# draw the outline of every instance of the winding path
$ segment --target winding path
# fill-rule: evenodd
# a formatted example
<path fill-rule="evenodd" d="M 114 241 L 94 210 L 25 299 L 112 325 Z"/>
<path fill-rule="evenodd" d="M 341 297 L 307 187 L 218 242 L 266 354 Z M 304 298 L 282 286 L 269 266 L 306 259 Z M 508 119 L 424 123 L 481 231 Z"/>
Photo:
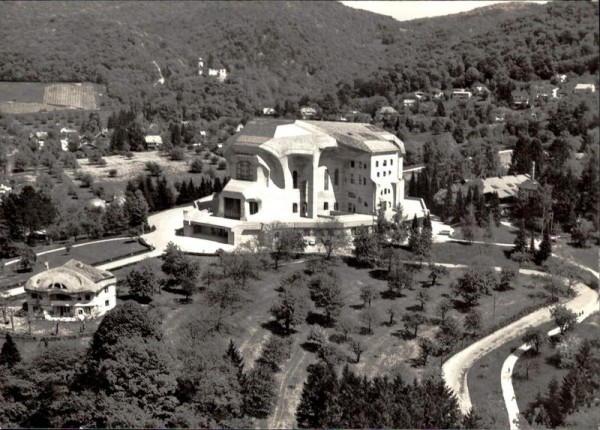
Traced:
<path fill-rule="evenodd" d="M 551 321 L 549 306 L 532 313 L 498 330 L 464 349 L 453 356 L 444 363 L 442 369 L 444 378 L 448 386 L 454 391 L 457 396 L 462 413 L 468 413 L 472 406 L 467 383 L 467 375 L 474 362 L 493 350 L 512 340 L 519 338 L 530 328 Z M 565 303 L 567 307 L 577 312 L 591 308 L 598 310 L 598 292 L 578 282 L 574 287 L 577 296 Z M 545 276 L 545 273 L 533 270 L 519 270 L 524 274 Z"/>
<path fill-rule="evenodd" d="M 501 385 L 510 425 L 510 430 L 518 430 L 520 427 L 520 413 L 512 381 L 512 374 L 516 364 L 521 355 L 531 347 L 527 344 L 523 344 L 514 352 L 507 357 L 503 364 L 501 372 Z M 592 296 L 587 302 L 580 300 L 576 302 L 577 297 L 566 304 L 567 308 L 579 314 L 576 321 L 581 322 L 592 314 L 599 311 L 598 293 L 588 288 L 586 289 L 595 294 L 595 300 Z M 600 278 L 599 273 L 585 266 L 583 266 L 573 261 L 569 262 L 593 274 L 598 279 Z M 560 333 L 559 328 L 555 328 L 547 332 L 548 336 L 552 336 Z M 547 315 L 543 315 L 549 319 L 549 310 Z M 542 320 L 539 324 L 546 322 Z"/>

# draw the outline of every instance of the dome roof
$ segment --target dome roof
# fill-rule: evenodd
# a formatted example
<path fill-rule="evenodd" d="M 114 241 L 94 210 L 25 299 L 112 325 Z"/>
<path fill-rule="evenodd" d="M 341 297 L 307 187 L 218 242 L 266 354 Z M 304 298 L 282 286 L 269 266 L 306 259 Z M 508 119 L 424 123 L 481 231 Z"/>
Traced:
<path fill-rule="evenodd" d="M 104 209 L 106 206 L 106 202 L 103 200 L 97 197 L 93 197 L 86 202 L 85 206 L 87 209 L 100 208 Z"/>
<path fill-rule="evenodd" d="M 27 282 L 25 286 L 25 290 L 40 291 L 45 291 L 51 289 L 55 289 L 67 292 L 95 292 L 104 287 L 105 284 L 99 285 L 99 282 L 115 277 L 112 273 L 98 269 L 75 260 L 70 260 L 62 266 L 47 270 L 31 277 Z"/>

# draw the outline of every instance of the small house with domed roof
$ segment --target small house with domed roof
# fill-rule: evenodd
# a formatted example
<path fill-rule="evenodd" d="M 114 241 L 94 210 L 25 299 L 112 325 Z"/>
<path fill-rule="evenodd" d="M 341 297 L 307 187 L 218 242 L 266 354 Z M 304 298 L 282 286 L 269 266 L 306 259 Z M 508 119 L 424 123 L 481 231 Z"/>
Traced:
<path fill-rule="evenodd" d="M 102 316 L 116 305 L 116 277 L 110 272 L 101 270 L 76 260 L 72 259 L 61 266 L 44 271 L 31 277 L 27 282 L 25 286 L 28 310 L 32 317 L 39 317 L 52 320 L 72 320 Z"/>

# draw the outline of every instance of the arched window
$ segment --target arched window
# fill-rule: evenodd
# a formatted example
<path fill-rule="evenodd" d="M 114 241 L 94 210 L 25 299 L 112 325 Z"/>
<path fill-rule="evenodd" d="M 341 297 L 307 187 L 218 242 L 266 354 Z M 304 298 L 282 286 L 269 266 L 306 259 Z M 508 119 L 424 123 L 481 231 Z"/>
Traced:
<path fill-rule="evenodd" d="M 254 201 L 249 201 L 249 211 L 251 215 L 256 214 L 258 211 L 259 205 L 258 207 L 258 202 Z"/>
<path fill-rule="evenodd" d="M 334 174 L 334 185 L 337 186 L 339 185 L 339 169 L 335 169 Z"/>
<path fill-rule="evenodd" d="M 298 175 L 297 171 L 294 170 L 292 174 L 293 182 L 293 188 L 296 189 L 298 188 Z"/>
<path fill-rule="evenodd" d="M 252 166 L 250 162 L 248 161 L 241 161 L 237 163 L 236 168 L 236 179 L 241 180 L 249 181 L 253 181 L 254 179 L 252 173 Z"/>
<path fill-rule="evenodd" d="M 324 190 L 329 190 L 329 176 L 328 169 L 325 169 L 324 174 Z"/>

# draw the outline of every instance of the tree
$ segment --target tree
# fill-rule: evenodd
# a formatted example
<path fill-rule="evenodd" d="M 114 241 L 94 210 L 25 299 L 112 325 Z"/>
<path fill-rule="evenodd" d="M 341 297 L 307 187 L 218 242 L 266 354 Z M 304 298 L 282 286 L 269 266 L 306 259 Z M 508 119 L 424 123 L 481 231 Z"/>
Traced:
<path fill-rule="evenodd" d="M 430 225 L 424 226 L 419 237 L 419 243 L 417 249 L 415 253 L 419 258 L 420 264 L 422 264 L 423 259 L 429 258 L 431 250 L 432 244 L 432 230 Z"/>
<path fill-rule="evenodd" d="M 126 195 L 125 201 L 123 209 L 129 225 L 131 227 L 143 226 L 147 224 L 147 220 L 149 209 L 148 203 L 141 190 L 138 189 L 135 193 L 128 192 Z"/>
<path fill-rule="evenodd" d="M 348 335 L 356 331 L 356 326 L 355 322 L 353 318 L 349 316 L 342 315 L 336 322 L 336 326 L 343 335 L 344 337 L 344 341 L 347 342 L 349 338 Z"/>
<path fill-rule="evenodd" d="M 314 276 L 309 286 L 311 298 L 314 302 L 317 308 L 321 308 L 325 311 L 327 324 L 329 324 L 338 317 L 344 305 L 339 284 L 339 280 L 337 276 L 334 272 L 325 272 Z"/>
<path fill-rule="evenodd" d="M 144 264 L 137 268 L 134 269 L 128 273 L 124 281 L 125 286 L 129 287 L 129 293 L 135 297 L 143 301 L 147 302 L 151 300 L 152 296 L 160 287 L 160 280 L 153 268 L 149 264 Z"/>
<path fill-rule="evenodd" d="M 528 253 L 527 234 L 525 228 L 525 223 L 522 219 L 520 224 L 519 229 L 515 238 L 514 245 L 512 252 L 515 253 Z"/>
<path fill-rule="evenodd" d="M 372 302 L 376 297 L 376 292 L 375 288 L 371 285 L 366 285 L 361 287 L 360 293 L 360 297 L 363 302 L 363 308 L 367 308 L 367 304 L 370 308 Z"/>
<path fill-rule="evenodd" d="M 355 363 L 359 364 L 362 353 L 366 351 L 366 345 L 360 340 L 355 338 L 351 338 L 349 341 L 349 347 L 352 353 L 354 353 L 356 358 L 355 359 Z"/>
<path fill-rule="evenodd" d="M 579 247 L 587 247 L 587 242 L 591 236 L 594 229 L 593 223 L 587 220 L 581 219 L 571 230 L 571 238 L 574 243 Z"/>
<path fill-rule="evenodd" d="M 389 291 L 393 294 L 392 298 L 394 298 L 398 295 L 401 295 L 401 292 L 404 288 L 411 289 L 413 284 L 413 276 L 412 269 L 408 266 L 404 264 L 397 258 L 392 265 L 388 274 L 388 287 Z"/>
<path fill-rule="evenodd" d="M 426 318 L 421 313 L 411 312 L 402 316 L 402 320 L 405 326 L 405 330 L 412 335 L 413 339 L 417 337 L 418 328 L 426 322 Z"/>
<path fill-rule="evenodd" d="M 483 417 L 476 412 L 475 408 L 472 407 L 469 411 L 463 418 L 461 427 L 464 429 L 475 429 L 484 428 Z"/>
<path fill-rule="evenodd" d="M 506 291 L 512 288 L 511 286 L 514 279 L 516 278 L 518 271 L 510 267 L 502 267 L 500 274 L 500 280 L 497 287 L 498 291 Z"/>
<path fill-rule="evenodd" d="M 574 312 L 567 308 L 563 305 L 557 305 L 550 309 L 550 314 L 554 321 L 560 329 L 560 333 L 563 335 L 568 331 L 573 330 L 577 322 L 577 316 Z"/>
<path fill-rule="evenodd" d="M 303 386 L 301 398 L 296 411 L 296 420 L 299 428 L 323 428 L 330 427 L 330 422 L 328 412 L 334 405 L 336 395 L 338 388 L 338 383 L 335 371 L 331 364 L 321 362 L 309 365 L 307 369 L 308 376 Z"/>
<path fill-rule="evenodd" d="M 461 220 L 461 228 L 464 240 L 470 243 L 474 242 L 475 236 L 475 226 L 476 222 L 473 203 L 469 203 L 466 208 L 465 214 Z"/>
<path fill-rule="evenodd" d="M 389 316 L 389 320 L 388 325 L 391 326 L 395 324 L 394 318 L 397 312 L 397 310 L 395 306 L 394 305 L 390 305 L 386 310 L 386 312 Z"/>
<path fill-rule="evenodd" d="M 272 412 L 277 399 L 277 394 L 275 389 L 276 385 L 274 375 L 266 366 L 259 365 L 247 373 L 243 379 L 242 388 L 243 404 L 242 409 L 245 414 L 252 417 L 262 419 L 267 418 Z"/>
<path fill-rule="evenodd" d="M 140 337 L 144 339 L 155 339 L 160 340 L 162 335 L 159 321 L 148 313 L 142 306 L 133 301 L 126 301 L 107 312 L 93 336 L 90 348 L 91 357 L 95 359 L 102 359 L 107 358 L 111 355 L 109 349 L 116 344 L 121 339 L 129 339 L 135 337 Z"/>
<path fill-rule="evenodd" d="M 190 171 L 191 173 L 195 173 L 197 174 L 202 173 L 204 166 L 203 161 L 199 158 L 195 158 L 192 162 L 190 166 Z"/>
<path fill-rule="evenodd" d="M 440 344 L 441 347 L 446 351 L 453 347 L 458 341 L 462 335 L 459 324 L 455 318 L 451 317 L 446 317 L 444 321 L 440 325 L 439 331 L 436 334 L 436 338 Z"/>
<path fill-rule="evenodd" d="M 353 254 L 358 263 L 371 267 L 379 265 L 381 261 L 382 253 L 381 241 L 379 236 L 374 233 L 370 233 L 366 227 L 358 228 L 353 240 Z"/>
<path fill-rule="evenodd" d="M 539 354 L 541 348 L 546 340 L 546 334 L 539 329 L 530 328 L 522 337 L 522 341 L 530 347 L 534 348 L 536 354 Z"/>
<path fill-rule="evenodd" d="M 543 239 L 540 245 L 540 247 L 535 256 L 536 264 L 540 265 L 550 257 L 552 253 L 552 246 L 549 232 L 546 228 L 543 235 Z"/>
<path fill-rule="evenodd" d="M 425 304 L 430 300 L 430 296 L 426 290 L 422 289 L 423 290 L 420 290 L 416 297 L 418 302 L 420 303 L 420 308 L 423 313 L 425 310 Z"/>
<path fill-rule="evenodd" d="M 19 264 L 23 271 L 24 270 L 31 271 L 37 260 L 37 256 L 33 249 L 25 245 L 20 248 L 21 249 L 19 253 L 20 257 Z"/>
<path fill-rule="evenodd" d="M 438 277 L 447 275 L 449 273 L 448 269 L 444 266 L 434 264 L 430 263 L 429 266 L 430 271 L 429 278 L 431 281 L 431 285 L 432 287 L 436 285 L 436 280 L 437 282 Z"/>
<path fill-rule="evenodd" d="M 470 268 L 459 278 L 455 282 L 452 286 L 452 290 L 455 296 L 460 296 L 469 307 L 476 305 L 482 293 L 489 294 L 489 290 L 495 287 L 496 283 L 494 274 L 491 270 L 475 266 L 475 267 Z"/>
<path fill-rule="evenodd" d="M 441 321 L 444 322 L 445 318 L 448 313 L 453 307 L 452 301 L 448 298 L 445 297 L 440 300 L 436 309 L 436 315 L 438 315 L 439 316 Z"/>
<path fill-rule="evenodd" d="M 342 223 L 334 219 L 333 219 L 320 224 L 316 234 L 317 240 L 322 244 L 325 249 L 326 256 L 326 260 L 330 260 L 332 255 L 345 248 L 350 244 L 350 238 L 346 232 Z"/>
<path fill-rule="evenodd" d="M 5 341 L 0 352 L 0 365 L 5 365 L 8 367 L 12 367 L 21 361 L 21 355 L 10 333 L 6 333 Z"/>
<path fill-rule="evenodd" d="M 279 262 L 290 258 L 295 254 L 303 253 L 305 248 L 305 243 L 301 232 L 296 230 L 287 228 L 279 223 L 271 223 L 273 224 L 263 226 L 258 240 L 260 245 L 271 252 L 271 256 L 275 263 L 275 269 L 279 269 Z"/>
<path fill-rule="evenodd" d="M 471 336 L 475 336 L 479 332 L 481 328 L 481 314 L 474 309 L 471 309 L 465 317 L 464 323 L 464 327 L 465 331 L 471 334 Z"/>
<path fill-rule="evenodd" d="M 277 321 L 282 322 L 286 332 L 289 335 L 291 331 L 291 327 L 294 327 L 304 322 L 308 314 L 309 308 L 309 297 L 305 285 L 294 285 L 293 288 L 284 288 L 282 292 L 280 293 L 278 302 L 271 308 L 271 314 L 275 317 Z"/>
<path fill-rule="evenodd" d="M 368 335 L 373 334 L 373 325 L 377 325 L 378 317 L 377 313 L 374 308 L 365 308 L 361 311 L 360 315 L 360 319 L 365 325 L 367 330 L 366 331 Z"/>

